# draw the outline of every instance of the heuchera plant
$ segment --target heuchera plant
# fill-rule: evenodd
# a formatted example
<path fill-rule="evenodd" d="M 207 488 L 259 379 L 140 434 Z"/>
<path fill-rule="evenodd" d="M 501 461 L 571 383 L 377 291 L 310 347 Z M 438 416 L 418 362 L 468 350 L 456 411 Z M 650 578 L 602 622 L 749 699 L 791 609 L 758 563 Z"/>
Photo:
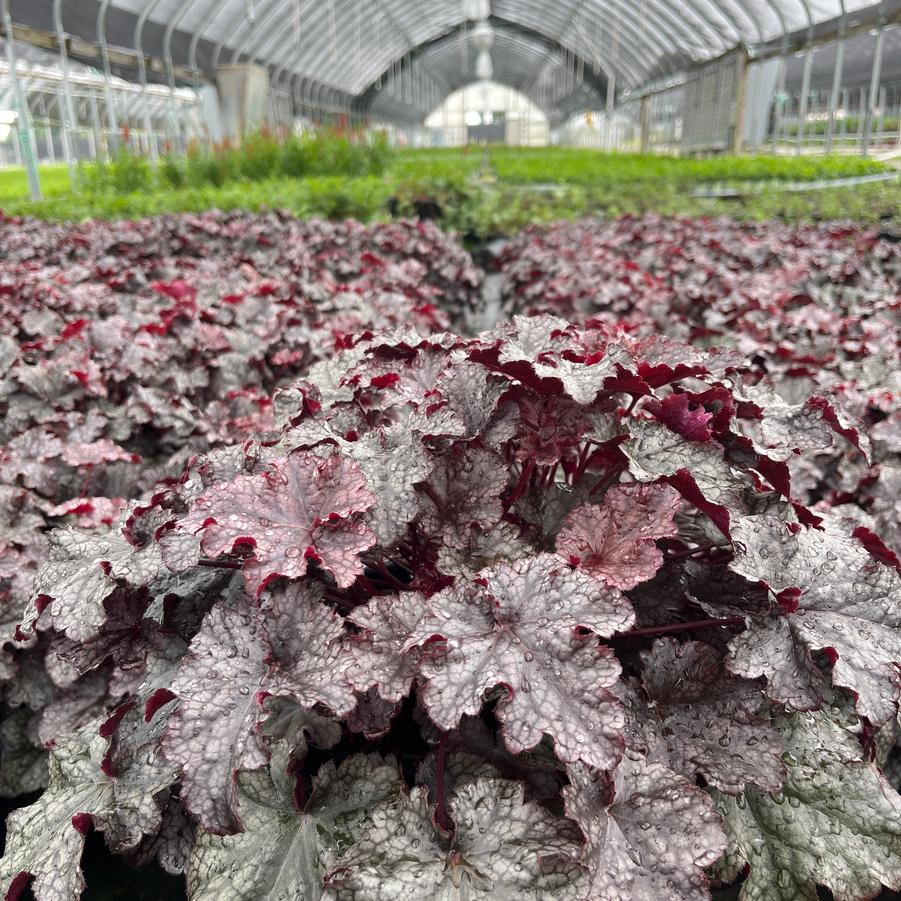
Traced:
<path fill-rule="evenodd" d="M 699 346 L 727 346 L 742 352 L 755 378 L 766 377 L 766 402 L 795 405 L 813 395 L 825 396 L 868 434 L 873 453 L 852 457 L 838 449 L 809 448 L 803 455 L 787 455 L 795 495 L 811 506 L 832 508 L 852 525 L 878 534 L 896 554 L 901 553 L 901 374 L 898 363 L 901 352 L 901 245 L 895 235 L 861 231 L 839 222 L 814 226 L 710 220 L 665 219 L 649 216 L 608 221 L 584 221 L 528 230 L 508 243 L 500 261 L 506 313 L 550 313 L 577 323 L 598 320 L 620 325 L 639 335 L 661 334 Z"/>
<path fill-rule="evenodd" d="M 371 330 L 409 325 L 426 334 L 445 331 L 452 322 L 443 307 L 461 314 L 478 282 L 471 259 L 452 238 L 431 225 L 409 221 L 367 228 L 357 223 L 300 222 L 288 216 L 209 213 L 202 216 L 173 216 L 133 223 L 87 223 L 63 226 L 0 217 L 0 701 L 0 796 L 15 796 L 41 787 L 47 776 L 41 747 L 109 707 L 108 674 L 103 668 L 82 675 L 46 652 L 51 635 L 43 631 L 25 643 L 14 641 L 15 627 L 32 592 L 32 579 L 48 553 L 47 531 L 60 525 L 79 529 L 78 543 L 86 532 L 105 534 L 118 520 L 128 498 L 139 496 L 163 477 L 177 477 L 190 456 L 272 427 L 272 392 Z"/>
<path fill-rule="evenodd" d="M 865 458 L 869 446 L 827 396 L 779 399 L 744 369 L 744 353 L 700 349 L 603 325 L 524 317 L 473 339 L 404 329 L 361 336 L 274 396 L 272 429 L 240 444 L 212 450 L 126 508 L 116 528 L 99 535 L 58 528 L 18 635 L 25 639 L 44 628 L 64 672 L 103 683 L 111 709 L 57 739 L 50 753 L 50 784 L 37 802 L 10 815 L 0 881 L 12 900 L 29 884 L 38 901 L 75 900 L 83 886 L 79 863 L 84 836 L 93 827 L 117 853 L 185 874 L 191 899 L 566 898 L 597 901 L 709 898 L 710 884 L 744 878 L 744 899 L 813 899 L 820 884 L 846 900 L 872 898 L 882 885 L 901 890 L 901 799 L 880 771 L 894 742 L 901 658 L 901 575 L 874 532 L 858 532 L 829 506 L 813 511 L 797 495 L 790 461 L 830 452 Z"/>

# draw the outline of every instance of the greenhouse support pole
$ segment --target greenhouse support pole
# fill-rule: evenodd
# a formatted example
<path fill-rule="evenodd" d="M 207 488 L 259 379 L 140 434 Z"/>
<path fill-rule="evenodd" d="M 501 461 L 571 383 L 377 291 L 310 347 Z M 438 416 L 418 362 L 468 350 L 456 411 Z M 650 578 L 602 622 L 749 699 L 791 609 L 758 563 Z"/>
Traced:
<path fill-rule="evenodd" d="M 46 118 L 44 127 L 45 141 L 48 159 L 51 165 L 55 165 L 56 163 L 55 147 L 53 139 L 53 130 L 49 119 Z"/>
<path fill-rule="evenodd" d="M 802 146 L 806 131 L 806 122 L 808 111 L 810 87 L 813 58 L 813 48 L 809 44 L 806 51 L 802 80 L 801 93 L 799 100 L 799 109 L 795 152 L 796 156 L 801 154 Z"/>
<path fill-rule="evenodd" d="M 862 87 L 859 90 L 859 98 L 858 108 L 857 127 L 855 132 L 857 140 L 860 145 L 861 153 L 867 155 L 863 145 L 864 131 L 864 124 L 866 116 L 867 98 L 866 89 Z"/>
<path fill-rule="evenodd" d="M 847 137 L 848 123 L 848 117 L 847 112 L 850 106 L 850 89 L 842 89 L 842 108 L 845 112 L 845 114 L 842 118 L 840 128 L 839 130 L 840 140 L 844 143 Z"/>
<path fill-rule="evenodd" d="M 829 105 L 824 147 L 824 153 L 829 154 L 832 150 L 835 128 L 838 100 L 841 93 L 845 52 L 845 25 L 843 16 L 840 28 L 840 35 L 837 42 L 833 76 L 832 89 L 829 100 Z"/>
<path fill-rule="evenodd" d="M 640 145 L 641 153 L 645 154 L 650 151 L 650 95 L 644 95 L 640 101 L 640 109 L 639 113 L 640 123 Z"/>
<path fill-rule="evenodd" d="M 73 132 L 75 123 L 71 87 L 68 56 L 67 37 L 63 28 L 62 15 L 62 0 L 54 0 L 53 7 L 53 15 L 58 47 L 62 78 L 64 102 L 61 106 L 62 129 L 61 134 L 65 161 L 68 169 L 70 188 L 75 191 L 77 185 L 76 173 L 74 161 Z"/>
<path fill-rule="evenodd" d="M 614 73 L 608 76 L 607 86 L 606 109 L 608 115 L 612 113 L 615 107 L 616 85 L 616 79 Z"/>
<path fill-rule="evenodd" d="M 143 54 L 139 52 L 138 57 L 138 66 L 139 78 L 141 89 L 144 125 L 148 149 L 152 160 L 157 160 L 157 152 L 155 136 L 153 135 L 152 120 L 149 101 L 146 68 L 146 62 L 144 59 Z"/>
<path fill-rule="evenodd" d="M 166 68 L 170 92 L 169 99 L 169 110 L 172 121 L 172 130 L 177 140 L 181 142 L 183 137 L 178 114 L 178 105 L 176 99 L 176 84 L 175 69 L 172 48 L 172 39 L 175 30 L 193 4 L 195 0 L 182 0 L 178 9 L 168 22 L 163 39 L 163 56 Z M 187 147 L 187 136 L 185 133 L 184 140 L 185 147 Z"/>
<path fill-rule="evenodd" d="M 800 156 L 801 148 L 804 143 L 804 136 L 807 131 L 807 110 L 810 103 L 810 75 L 813 68 L 813 48 L 808 43 L 804 58 L 804 73 L 801 77 L 801 94 L 798 104 L 798 132 L 795 139 L 795 156 Z"/>
<path fill-rule="evenodd" d="M 743 146 L 745 113 L 747 101 L 747 89 L 749 64 L 748 55 L 743 46 L 737 61 L 737 82 L 735 125 L 732 152 L 737 155 L 742 154 Z"/>
<path fill-rule="evenodd" d="M 782 53 L 779 59 L 779 74 L 777 88 L 777 104 L 775 110 L 774 137 L 777 144 L 785 138 L 785 118 L 787 98 L 786 92 L 787 82 L 788 54 L 787 44 L 784 44 Z"/>
<path fill-rule="evenodd" d="M 143 104 L 143 117 L 151 159 L 155 162 L 158 156 L 158 150 L 155 135 L 152 128 L 152 119 L 149 99 L 146 60 L 143 49 L 143 30 L 148 19 L 158 5 L 159 0 L 151 0 L 145 6 L 138 18 L 134 29 L 133 42 L 134 49 L 137 55 L 138 72 Z"/>
<path fill-rule="evenodd" d="M 111 0 L 102 0 L 98 13 L 97 24 L 97 41 L 100 49 L 103 69 L 108 121 L 114 146 L 118 144 L 118 120 L 114 92 L 112 86 L 112 76 L 108 45 L 106 38 L 106 19 Z M 112 152 L 108 145 L 107 155 L 111 158 Z"/>
<path fill-rule="evenodd" d="M 884 48 L 884 25 L 881 21 L 877 34 L 868 98 L 864 120 L 864 130 L 862 142 L 862 155 L 867 156 L 869 152 L 873 120 L 878 103 L 879 89 L 882 72 L 882 64 Z"/>
<path fill-rule="evenodd" d="M 31 199 L 36 201 L 42 198 L 38 168 L 34 150 L 34 135 L 31 123 L 30 112 L 18 74 L 13 28 L 9 6 L 9 0 L 0 0 L 4 28 L 7 60 L 9 65 L 17 109 L 16 130 L 21 152 L 26 169 Z"/>
<path fill-rule="evenodd" d="M 103 151 L 108 156 L 103 135 L 96 92 L 91 89 L 89 99 L 94 149 L 94 159 L 98 159 Z"/>

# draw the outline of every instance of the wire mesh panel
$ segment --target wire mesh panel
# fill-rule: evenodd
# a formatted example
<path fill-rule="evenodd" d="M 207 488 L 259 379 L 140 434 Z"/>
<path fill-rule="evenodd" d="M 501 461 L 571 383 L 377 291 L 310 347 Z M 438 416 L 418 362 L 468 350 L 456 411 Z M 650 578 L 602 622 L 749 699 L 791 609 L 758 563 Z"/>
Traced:
<path fill-rule="evenodd" d="M 737 49 L 712 62 L 699 67 L 688 76 L 684 86 L 684 105 L 681 147 L 683 151 L 692 152 L 725 151 L 735 146 L 741 106 L 746 58 L 744 49 Z"/>

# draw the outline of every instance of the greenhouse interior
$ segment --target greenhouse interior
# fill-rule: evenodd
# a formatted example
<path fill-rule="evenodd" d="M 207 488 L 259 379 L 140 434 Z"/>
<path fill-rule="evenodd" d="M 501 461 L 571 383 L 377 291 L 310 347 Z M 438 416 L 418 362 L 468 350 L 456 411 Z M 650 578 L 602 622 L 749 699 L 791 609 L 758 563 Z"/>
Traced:
<path fill-rule="evenodd" d="M 23 901 L 893 901 L 901 891 L 901 0 L 0 0 L 0 898 Z"/>

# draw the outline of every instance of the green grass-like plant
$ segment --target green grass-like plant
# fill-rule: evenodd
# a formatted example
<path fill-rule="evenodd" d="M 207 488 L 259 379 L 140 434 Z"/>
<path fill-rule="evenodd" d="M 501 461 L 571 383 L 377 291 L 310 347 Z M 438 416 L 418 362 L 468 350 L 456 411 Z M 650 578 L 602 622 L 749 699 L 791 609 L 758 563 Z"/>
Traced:
<path fill-rule="evenodd" d="M 286 209 L 297 215 L 370 220 L 389 215 L 411 215 L 426 206 L 439 208 L 443 225 L 476 239 L 511 233 L 530 224 L 592 215 L 607 216 L 651 211 L 676 215 L 727 215 L 740 219 L 778 218 L 793 221 L 848 219 L 867 224 L 901 225 L 901 181 L 792 193 L 780 189 L 782 183 L 884 172 L 882 164 L 857 157 L 721 157 L 695 160 L 564 148 L 476 148 L 392 151 L 383 140 L 351 140 L 333 133 L 323 132 L 279 139 L 262 133 L 238 146 L 222 146 L 214 152 L 196 148 L 185 157 L 165 156 L 155 168 L 123 152 L 112 163 L 81 166 L 78 192 L 55 191 L 39 204 L 29 203 L 24 172 L 0 172 L 0 207 L 10 214 L 27 214 L 57 220 L 134 218 L 168 212 L 194 212 L 209 209 Z M 747 187 L 743 196 L 727 199 L 696 197 L 693 192 L 700 185 L 725 182 Z M 65 167 L 42 170 L 46 182 L 57 185 L 68 178 Z"/>

